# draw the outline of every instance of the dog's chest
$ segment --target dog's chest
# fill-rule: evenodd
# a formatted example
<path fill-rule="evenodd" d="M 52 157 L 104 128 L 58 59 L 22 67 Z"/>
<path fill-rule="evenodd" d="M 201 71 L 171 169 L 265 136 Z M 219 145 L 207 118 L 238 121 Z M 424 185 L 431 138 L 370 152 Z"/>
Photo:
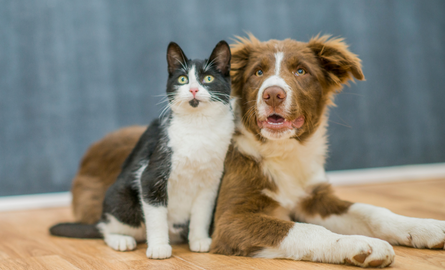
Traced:
<path fill-rule="evenodd" d="M 275 190 L 264 189 L 262 192 L 279 203 L 284 209 L 293 210 L 300 200 L 307 196 L 307 187 L 317 183 L 326 181 L 324 170 L 324 152 L 316 148 L 317 144 L 309 144 L 304 145 L 295 140 L 290 140 L 286 142 L 270 142 L 256 146 L 260 157 L 260 165 L 264 174 L 269 180 L 275 184 L 276 188 Z"/>

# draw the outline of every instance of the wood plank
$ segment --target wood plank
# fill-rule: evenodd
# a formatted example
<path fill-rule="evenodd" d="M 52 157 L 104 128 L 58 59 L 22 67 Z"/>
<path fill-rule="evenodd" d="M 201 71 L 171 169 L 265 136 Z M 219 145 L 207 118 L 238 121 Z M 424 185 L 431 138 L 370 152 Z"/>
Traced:
<path fill-rule="evenodd" d="M 103 240 L 91 240 L 60 238 L 49 235 L 48 228 L 55 223 L 72 220 L 72 215 L 69 207 L 8 212 L 0 212 L 0 269 L 110 269 L 213 269 L 341 269 L 358 269 L 350 266 L 326 264 L 279 259 L 263 259 L 190 252 L 187 245 L 173 245 L 173 257 L 167 260 L 150 260 L 145 257 L 146 244 L 139 244 L 136 250 L 131 252 L 117 252 L 106 246 Z M 362 186 L 344 186 L 335 188 L 340 197 L 347 200 L 368 203 L 388 208 L 395 213 L 424 218 L 433 218 L 445 220 L 445 180 L 433 180 L 429 181 L 378 184 Z M 395 247 L 396 260 L 390 269 L 445 269 L 445 251 L 429 250 L 422 250 L 405 247 Z"/>
<path fill-rule="evenodd" d="M 19 259 L 12 259 L 4 260 L 0 261 L 0 269 L 5 270 L 44 270 L 48 269 L 69 270 L 79 270 L 79 269 L 60 257 L 61 256 L 54 255 L 48 256 L 32 257 L 24 259 L 25 258 Z"/>

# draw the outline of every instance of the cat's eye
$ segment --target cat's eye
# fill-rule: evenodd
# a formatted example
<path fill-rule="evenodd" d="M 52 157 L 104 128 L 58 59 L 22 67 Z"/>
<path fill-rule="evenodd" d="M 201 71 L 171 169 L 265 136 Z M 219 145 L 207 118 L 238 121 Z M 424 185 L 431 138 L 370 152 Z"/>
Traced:
<path fill-rule="evenodd" d="M 181 84 L 185 84 L 188 83 L 188 78 L 185 76 L 183 75 L 178 78 L 178 82 Z"/>
<path fill-rule="evenodd" d="M 256 71 L 255 75 L 258 77 L 264 76 L 263 75 L 263 71 L 260 69 Z"/>
<path fill-rule="evenodd" d="M 204 77 L 203 82 L 204 83 L 210 83 L 214 81 L 214 77 L 210 75 L 208 75 Z"/>
<path fill-rule="evenodd" d="M 302 76 L 306 74 L 307 72 L 306 70 L 302 68 L 298 68 L 296 72 L 294 74 L 297 76 Z"/>

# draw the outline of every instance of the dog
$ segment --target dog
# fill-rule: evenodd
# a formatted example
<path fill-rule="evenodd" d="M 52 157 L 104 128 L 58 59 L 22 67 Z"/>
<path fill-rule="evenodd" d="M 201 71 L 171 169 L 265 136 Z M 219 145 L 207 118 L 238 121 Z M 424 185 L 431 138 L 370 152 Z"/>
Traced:
<path fill-rule="evenodd" d="M 395 214 L 386 209 L 369 205 L 344 201 L 336 197 L 327 179 L 324 168 L 327 151 L 327 132 L 328 110 L 333 104 L 335 94 L 341 91 L 343 85 L 354 79 L 364 80 L 360 59 L 350 51 L 343 39 L 324 36 L 316 36 L 306 43 L 288 39 L 262 42 L 250 35 L 246 38 L 240 38 L 232 47 L 232 94 L 236 100 L 234 104 L 236 129 L 225 160 L 225 170 L 217 202 L 210 253 L 269 258 L 282 258 L 340 264 L 348 264 L 364 267 L 385 267 L 393 263 L 395 255 L 391 244 L 420 248 L 443 249 L 445 240 L 445 221 L 406 217 Z"/>
<path fill-rule="evenodd" d="M 122 165 L 133 149 L 141 136 L 147 127 L 143 126 L 129 126 L 110 133 L 100 140 L 89 147 L 83 157 L 76 175 L 73 180 L 71 189 L 72 197 L 72 211 L 76 222 L 90 224 L 94 224 L 98 222 L 102 213 L 102 206 L 105 196 L 106 191 L 116 180 L 121 170 Z"/>
<path fill-rule="evenodd" d="M 225 172 L 219 194 L 215 216 L 215 227 L 211 249 L 212 253 L 270 258 L 286 258 L 338 264 L 345 263 L 363 267 L 385 267 L 393 263 L 395 255 L 391 244 L 420 248 L 443 249 L 445 238 L 445 221 L 405 217 L 393 213 L 386 209 L 369 205 L 344 201 L 335 196 L 325 174 L 324 165 L 327 152 L 327 139 L 326 134 L 329 106 L 333 104 L 334 95 L 340 91 L 343 85 L 354 79 L 364 80 L 359 58 L 349 51 L 348 47 L 342 39 L 325 36 L 316 36 L 306 43 L 289 39 L 261 42 L 250 34 L 248 38 L 240 38 L 232 48 L 232 94 L 238 99 L 236 105 L 236 131 L 225 160 Z"/>

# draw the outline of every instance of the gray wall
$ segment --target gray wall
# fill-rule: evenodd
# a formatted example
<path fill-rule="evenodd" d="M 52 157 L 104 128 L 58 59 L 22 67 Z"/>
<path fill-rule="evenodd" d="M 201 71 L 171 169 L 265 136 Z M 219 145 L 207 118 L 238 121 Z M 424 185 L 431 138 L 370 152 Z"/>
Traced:
<path fill-rule="evenodd" d="M 252 31 L 260 40 L 292 38 L 305 41 L 319 32 L 345 37 L 351 49 L 362 58 L 364 71 L 367 81 L 353 84 L 337 97 L 338 108 L 332 109 L 330 133 L 331 150 L 327 168 L 333 170 L 445 161 L 445 87 L 445 0 L 411 0 L 279 1 L 236 0 L 212 1 L 149 1 L 143 0 L 121 1 L 99 0 L 0 0 L 0 195 L 8 195 L 63 191 L 68 190 L 82 154 L 90 144 L 112 130 L 131 124 L 146 124 L 159 114 L 161 107 L 156 106 L 165 90 L 166 73 L 165 52 L 169 41 L 177 41 L 190 57 L 207 57 L 216 42 Z"/>

